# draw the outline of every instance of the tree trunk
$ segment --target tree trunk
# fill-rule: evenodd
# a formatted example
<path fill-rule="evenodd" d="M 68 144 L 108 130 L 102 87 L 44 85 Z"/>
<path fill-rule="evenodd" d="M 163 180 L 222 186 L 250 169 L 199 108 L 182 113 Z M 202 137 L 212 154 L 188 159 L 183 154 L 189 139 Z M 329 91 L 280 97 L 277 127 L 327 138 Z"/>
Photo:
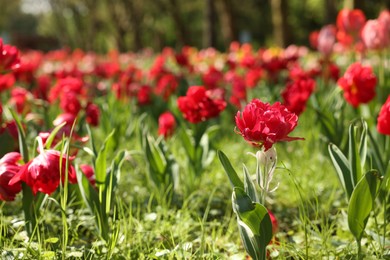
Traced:
<path fill-rule="evenodd" d="M 170 7 L 169 9 L 176 27 L 177 38 L 181 46 L 187 45 L 189 44 L 189 40 L 188 33 L 182 18 L 179 3 L 177 0 L 169 0 Z"/>
<path fill-rule="evenodd" d="M 137 51 L 141 49 L 142 49 L 142 33 L 140 17 L 140 13 L 141 13 L 137 5 L 133 0 L 127 1 L 123 1 L 123 3 L 127 3 L 127 8 L 130 15 L 130 19 L 131 27 L 133 31 L 134 49 Z"/>
<path fill-rule="evenodd" d="M 287 18 L 288 14 L 288 4 L 287 0 L 271 0 L 272 19 L 274 40 L 275 44 L 280 47 L 286 47 L 290 42 L 289 27 Z"/>
<path fill-rule="evenodd" d="M 213 2 L 213 0 L 205 0 L 205 16 L 204 31 L 203 46 L 204 48 L 211 47 L 215 47 L 216 45 L 216 36 L 215 23 L 216 19 L 215 14 L 215 8 Z"/>
<path fill-rule="evenodd" d="M 236 41 L 238 39 L 237 34 L 237 32 L 235 24 L 235 17 L 232 6 L 232 1 L 230 0 L 219 0 L 215 2 L 216 4 L 216 9 L 218 13 L 219 19 L 220 17 L 221 30 L 224 41 L 225 46 L 228 46 L 232 41 Z"/>
<path fill-rule="evenodd" d="M 334 0 L 325 0 L 325 8 L 326 12 L 325 17 L 326 24 L 330 24 L 335 23 L 337 15 L 336 1 Z"/>

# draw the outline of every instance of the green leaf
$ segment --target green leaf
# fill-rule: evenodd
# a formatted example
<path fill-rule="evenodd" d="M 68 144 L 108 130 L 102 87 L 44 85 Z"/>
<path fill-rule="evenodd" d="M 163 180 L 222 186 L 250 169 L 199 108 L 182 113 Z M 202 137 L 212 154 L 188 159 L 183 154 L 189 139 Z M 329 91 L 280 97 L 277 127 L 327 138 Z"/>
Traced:
<path fill-rule="evenodd" d="M 237 215 L 241 235 L 248 254 L 256 254 L 251 256 L 253 259 L 265 259 L 265 249 L 271 240 L 272 238 L 272 223 L 267 210 L 264 206 L 258 203 L 254 203 L 251 199 L 245 192 L 243 189 L 236 187 L 233 189 L 232 200 L 232 204 L 234 211 Z"/>
<path fill-rule="evenodd" d="M 147 162 L 151 168 L 153 172 L 153 174 L 159 174 L 159 175 L 163 174 L 166 168 L 167 164 L 167 162 L 161 149 L 156 145 L 154 140 L 152 140 L 153 138 L 146 133 L 144 133 L 143 136 L 144 151 L 146 156 Z"/>
<path fill-rule="evenodd" d="M 46 149 L 50 149 L 52 143 L 55 138 L 55 137 L 58 132 L 66 123 L 67 122 L 63 122 L 63 123 L 55 127 L 50 134 L 46 141 L 46 144 L 45 145 Z"/>
<path fill-rule="evenodd" d="M 221 151 L 218 151 L 217 153 L 220 161 L 225 171 L 228 176 L 229 180 L 230 181 L 233 188 L 236 187 L 238 187 L 244 190 L 245 190 L 244 185 L 240 178 L 238 176 L 236 172 L 232 166 L 229 160 L 225 154 Z"/>
<path fill-rule="evenodd" d="M 245 191 L 249 197 L 250 197 L 253 202 L 259 202 L 259 200 L 257 196 L 257 192 L 254 184 L 252 180 L 248 171 L 247 167 L 244 164 L 243 168 L 244 174 L 244 183 Z"/>
<path fill-rule="evenodd" d="M 98 207 L 99 203 L 99 197 L 95 187 L 92 186 L 88 179 L 76 165 L 75 169 L 76 169 L 77 182 L 81 196 L 84 202 L 93 214 L 95 213 L 94 211 L 95 207 Z"/>
<path fill-rule="evenodd" d="M 360 179 L 362 175 L 362 170 L 360 158 L 358 148 L 357 149 L 356 136 L 357 127 L 354 123 L 350 125 L 349 130 L 349 156 L 350 170 L 352 182 L 353 186 L 355 187 L 360 180 Z"/>
<path fill-rule="evenodd" d="M 361 120 L 362 130 L 359 147 L 359 154 L 361 162 L 361 168 L 364 169 L 365 161 L 366 163 L 367 151 L 367 133 L 368 129 L 367 124 L 364 120 Z"/>
<path fill-rule="evenodd" d="M 349 228 L 351 232 L 355 237 L 357 241 L 361 240 L 365 227 L 371 211 L 373 208 L 375 199 L 381 184 L 382 176 L 375 170 L 369 170 L 359 182 L 356 186 L 352 194 L 351 198 L 349 202 L 348 211 L 348 222 Z"/>
<path fill-rule="evenodd" d="M 12 116 L 16 123 L 18 131 L 19 149 L 25 163 L 27 163 L 29 160 L 29 154 L 25 136 L 25 133 L 22 125 L 20 120 L 18 116 L 15 112 L 14 110 L 9 110 Z"/>
<path fill-rule="evenodd" d="M 196 153 L 194 144 L 189 135 L 185 129 L 182 129 L 180 132 L 179 136 L 188 155 L 191 160 L 194 160 Z"/>
<path fill-rule="evenodd" d="M 109 144 L 112 140 L 115 130 L 113 130 L 107 137 L 101 147 L 96 159 L 95 164 L 95 172 L 96 184 L 99 186 L 104 184 L 106 178 L 107 162 L 107 152 L 109 145 Z"/>
<path fill-rule="evenodd" d="M 349 162 L 345 156 L 337 146 L 333 144 L 329 144 L 328 149 L 332 162 L 335 168 L 338 175 L 340 181 L 343 187 L 347 194 L 348 199 L 349 199 L 353 191 L 353 183 L 351 177 Z"/>
<path fill-rule="evenodd" d="M 113 161 L 106 179 L 105 202 L 105 210 L 107 214 L 110 212 L 112 199 L 120 177 L 120 170 L 123 164 L 125 157 L 125 151 L 120 151 L 116 156 Z"/>

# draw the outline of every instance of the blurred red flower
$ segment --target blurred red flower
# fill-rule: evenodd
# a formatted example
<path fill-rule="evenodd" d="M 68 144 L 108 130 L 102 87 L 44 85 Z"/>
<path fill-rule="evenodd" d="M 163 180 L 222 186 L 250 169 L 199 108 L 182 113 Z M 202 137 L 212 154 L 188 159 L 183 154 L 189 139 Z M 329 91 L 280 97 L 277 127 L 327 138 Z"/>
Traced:
<path fill-rule="evenodd" d="M 29 112 L 30 108 L 28 102 L 29 96 L 31 93 L 27 90 L 21 87 L 16 87 L 12 89 L 11 94 L 10 103 L 14 105 L 16 109 L 16 111 L 20 114 L 24 113 Z"/>
<path fill-rule="evenodd" d="M 60 99 L 60 107 L 64 112 L 65 113 L 69 113 L 74 115 L 77 116 L 77 115 L 81 109 L 81 104 L 76 93 L 74 92 L 63 92 Z"/>
<path fill-rule="evenodd" d="M 100 111 L 99 107 L 95 104 L 90 102 L 89 101 L 85 109 L 87 123 L 93 126 L 98 126 L 99 124 L 100 115 Z"/>
<path fill-rule="evenodd" d="M 365 45 L 368 49 L 380 50 L 385 48 L 388 46 L 389 40 L 389 32 L 388 28 L 384 27 L 387 26 L 379 20 L 368 20 L 362 30 L 361 35 L 363 41 Z"/>
<path fill-rule="evenodd" d="M 285 141 L 302 140 L 302 138 L 294 137 L 289 137 L 288 134 L 293 131 L 297 124 L 298 118 L 296 114 L 292 113 L 284 106 L 277 102 L 272 105 L 268 103 L 264 103 L 257 99 L 253 99 L 249 104 L 247 104 L 242 113 L 238 111 L 235 117 L 236 125 L 238 129 L 237 133 L 243 136 L 245 140 L 253 145 L 260 147 L 264 147 L 266 151 L 271 148 L 274 143 L 281 141 Z"/>
<path fill-rule="evenodd" d="M 11 152 L 4 155 L 0 160 L 0 200 L 7 201 L 13 201 L 16 195 L 21 191 L 22 187 L 20 182 L 13 183 L 12 185 L 9 184 L 10 180 L 17 174 L 20 169 L 18 162 L 21 158 L 20 154 L 16 152 Z"/>
<path fill-rule="evenodd" d="M 141 86 L 137 94 L 137 98 L 139 106 L 140 105 L 147 105 L 151 103 L 152 89 L 151 87 L 147 85 L 142 85 L 144 86 Z"/>
<path fill-rule="evenodd" d="M 378 132 L 385 135 L 390 135 L 390 97 L 389 95 L 386 101 L 381 108 L 380 112 L 379 113 L 377 127 Z"/>
<path fill-rule="evenodd" d="M 3 41 L 0 37 L 0 73 L 8 70 L 12 70 L 18 68 L 20 65 L 19 51 L 15 46 L 7 45 L 3 45 Z"/>
<path fill-rule="evenodd" d="M 358 62 L 350 65 L 343 76 L 338 80 L 338 84 L 344 91 L 344 96 L 347 102 L 351 104 L 355 108 L 363 103 L 367 103 L 373 99 L 376 94 L 375 90 L 377 79 L 370 66 L 363 66 Z"/>
<path fill-rule="evenodd" d="M 92 166 L 84 164 L 80 165 L 81 172 L 87 177 L 92 186 L 95 186 L 95 182 L 96 183 L 94 170 Z"/>
<path fill-rule="evenodd" d="M 360 32 L 360 31 L 363 27 L 366 21 L 365 15 L 364 14 L 361 10 L 357 9 L 351 10 L 347 9 L 343 9 L 338 13 L 336 25 L 337 24 L 338 29 L 346 32 L 349 34 L 356 34 Z"/>
<path fill-rule="evenodd" d="M 172 113 L 168 112 L 165 112 L 159 116 L 158 123 L 159 127 L 158 129 L 158 133 L 159 135 L 163 135 L 166 138 L 172 135 L 174 132 L 176 125 L 176 121 Z"/>
<path fill-rule="evenodd" d="M 40 192 L 50 195 L 56 190 L 60 183 L 60 179 L 65 180 L 65 173 L 68 174 L 68 179 L 70 183 L 77 183 L 76 175 L 75 171 L 72 165 L 70 165 L 70 161 L 74 159 L 74 157 L 70 157 L 68 161 L 69 163 L 68 172 L 66 173 L 66 155 L 62 154 L 58 151 L 54 150 L 48 150 L 44 151 L 42 147 L 39 155 L 21 167 L 17 174 L 10 180 L 9 185 L 12 185 L 21 181 L 23 181 L 31 188 L 34 195 L 39 191 Z"/>
<path fill-rule="evenodd" d="M 15 82 L 15 78 L 13 74 L 7 74 L 1 75 L 0 73 L 0 93 L 8 89 L 9 89 L 13 86 Z"/>
<path fill-rule="evenodd" d="M 216 117 L 225 109 L 226 103 L 222 96 L 223 90 L 222 92 L 218 89 L 211 90 L 207 90 L 202 86 L 191 86 L 187 91 L 186 96 L 182 96 L 177 99 L 178 108 L 182 112 L 185 119 L 192 123 L 198 123 L 207 120 L 211 118 Z"/>
<path fill-rule="evenodd" d="M 207 72 L 202 75 L 202 80 L 204 84 L 204 86 L 208 89 L 213 89 L 219 87 L 219 84 L 223 82 L 223 78 L 224 76 L 222 72 L 214 67 L 210 67 Z"/>
<path fill-rule="evenodd" d="M 291 112 L 296 113 L 294 114 L 299 115 L 305 110 L 307 101 L 314 90 L 315 86 L 315 81 L 310 78 L 302 78 L 289 82 L 284 90 L 283 89 L 282 96 L 284 101 L 283 105 L 285 105 L 287 109 Z"/>
<path fill-rule="evenodd" d="M 334 25 L 325 25 L 320 31 L 318 37 L 318 51 L 322 53 L 322 54 L 326 56 L 330 56 L 332 54 L 334 45 L 336 42 L 336 29 Z"/>
<path fill-rule="evenodd" d="M 167 101 L 171 95 L 175 92 L 179 84 L 177 79 L 173 74 L 169 73 L 167 74 L 165 74 L 158 80 L 155 91 L 156 95 L 158 95 L 162 97 L 163 99 Z"/>

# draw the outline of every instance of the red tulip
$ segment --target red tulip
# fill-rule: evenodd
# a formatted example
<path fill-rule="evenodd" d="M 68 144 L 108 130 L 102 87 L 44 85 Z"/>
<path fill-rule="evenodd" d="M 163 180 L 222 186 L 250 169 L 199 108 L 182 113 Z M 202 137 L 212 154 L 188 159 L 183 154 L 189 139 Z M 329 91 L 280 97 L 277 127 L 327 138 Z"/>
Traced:
<path fill-rule="evenodd" d="M 11 104 L 15 105 L 16 111 L 21 114 L 25 112 L 28 112 L 30 109 L 28 105 L 28 97 L 30 94 L 30 92 L 25 89 L 21 87 L 16 87 L 12 89 L 11 94 L 11 98 L 10 100 Z"/>
<path fill-rule="evenodd" d="M 8 89 L 9 89 L 13 86 L 15 82 L 15 78 L 13 74 L 7 74 L 1 75 L 0 73 L 0 93 Z"/>
<path fill-rule="evenodd" d="M 302 78 L 291 82 L 287 84 L 286 89 L 281 93 L 284 101 L 283 105 L 284 104 L 288 110 L 298 115 L 299 115 L 305 110 L 307 101 L 314 90 L 315 86 L 315 81 L 310 78 Z"/>
<path fill-rule="evenodd" d="M 211 90 L 207 90 L 202 86 L 191 86 L 188 90 L 186 96 L 179 97 L 177 101 L 178 107 L 181 112 L 182 112 L 185 119 L 192 123 L 198 123 L 218 116 L 226 107 L 226 103 L 223 98 L 219 93 L 220 93 L 219 89 Z"/>
<path fill-rule="evenodd" d="M 87 123 L 93 126 L 97 126 L 99 125 L 100 111 L 99 107 L 97 105 L 90 102 L 89 102 L 85 108 L 86 118 Z"/>
<path fill-rule="evenodd" d="M 82 172 L 87 178 L 93 187 L 94 186 L 95 186 L 96 181 L 95 179 L 95 175 L 93 167 L 89 165 L 84 164 L 79 166 Z"/>
<path fill-rule="evenodd" d="M 381 23 L 380 20 L 368 20 L 363 29 L 361 33 L 361 36 L 363 41 L 365 45 L 368 49 L 373 49 L 378 50 L 383 49 L 387 47 L 389 42 L 389 31 L 385 26 L 385 24 Z"/>
<path fill-rule="evenodd" d="M 178 83 L 177 79 L 174 75 L 169 73 L 162 76 L 158 81 L 156 86 L 155 93 L 160 96 L 165 100 L 168 100 L 171 95 L 175 92 L 179 84 Z"/>
<path fill-rule="evenodd" d="M 158 123 L 159 124 L 158 133 L 159 135 L 163 135 L 166 138 L 172 135 L 174 132 L 176 125 L 176 121 L 173 115 L 169 112 L 165 112 L 159 116 Z"/>
<path fill-rule="evenodd" d="M 357 9 L 351 10 L 347 9 L 343 9 L 338 13 L 337 20 L 337 25 L 338 29 L 347 32 L 348 34 L 359 33 L 359 32 L 363 27 L 366 21 L 365 15 L 364 14 L 361 10 Z"/>
<path fill-rule="evenodd" d="M 242 113 L 238 111 L 235 117 L 236 125 L 238 129 L 237 133 L 243 136 L 245 140 L 253 145 L 260 147 L 264 147 L 266 151 L 271 148 L 274 143 L 281 141 L 285 141 L 302 140 L 302 138 L 294 137 L 289 137 L 288 134 L 293 131 L 297 124 L 298 118 L 296 114 L 292 113 L 284 106 L 277 102 L 272 105 L 264 103 L 257 99 L 254 99 L 245 107 Z"/>
<path fill-rule="evenodd" d="M 378 132 L 385 135 L 390 135 L 390 97 L 389 95 L 386 101 L 383 105 L 379 113 L 377 127 Z"/>
<path fill-rule="evenodd" d="M 139 106 L 140 105 L 147 105 L 151 103 L 152 90 L 150 86 L 146 85 L 142 85 L 137 94 L 137 98 Z"/>
<path fill-rule="evenodd" d="M 337 83 L 344 91 L 344 96 L 347 102 L 351 104 L 354 107 L 358 107 L 362 103 L 367 103 L 373 99 L 376 94 L 375 90 L 377 79 L 370 66 L 363 66 L 358 62 L 349 66 L 343 77 L 340 78 Z"/>
<path fill-rule="evenodd" d="M 335 26 L 331 25 L 325 25 L 320 31 L 318 37 L 318 51 L 319 51 L 326 56 L 330 56 L 333 51 L 333 47 L 336 42 L 336 30 Z"/>
<path fill-rule="evenodd" d="M 20 154 L 16 152 L 11 152 L 4 155 L 0 160 L 0 200 L 7 201 L 13 201 L 16 195 L 21 191 L 22 187 L 20 182 L 13 183 L 12 185 L 9 184 L 10 180 L 19 172 L 20 166 L 18 162 L 21 158 Z"/>
<path fill-rule="evenodd" d="M 15 46 L 7 45 L 3 45 L 3 41 L 0 37 L 0 73 L 4 71 L 11 70 L 18 68 L 20 66 L 19 51 Z"/>
<path fill-rule="evenodd" d="M 41 192 L 50 195 L 56 190 L 60 183 L 60 179 L 65 180 L 65 175 L 67 174 L 70 183 L 75 183 L 77 182 L 75 170 L 71 164 L 70 166 L 70 161 L 74 159 L 74 157 L 69 158 L 68 172 L 66 172 L 66 155 L 54 150 L 43 150 L 43 146 L 40 150 L 40 154 L 26 164 L 22 166 L 18 173 L 10 180 L 9 184 L 12 185 L 21 181 L 23 181 L 31 188 L 34 195 L 38 192 Z"/>

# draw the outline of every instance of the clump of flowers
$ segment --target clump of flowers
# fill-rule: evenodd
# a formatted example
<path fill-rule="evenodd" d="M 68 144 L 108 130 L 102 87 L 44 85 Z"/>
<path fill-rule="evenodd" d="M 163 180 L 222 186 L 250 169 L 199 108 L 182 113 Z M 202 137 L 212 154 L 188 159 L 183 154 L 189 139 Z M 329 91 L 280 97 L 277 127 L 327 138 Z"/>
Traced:
<path fill-rule="evenodd" d="M 286 87 L 282 93 L 283 101 L 284 99 L 284 104 L 288 110 L 298 115 L 299 115 L 305 110 L 307 101 L 313 92 L 315 88 L 315 81 L 310 78 L 301 78 L 288 83 Z"/>
<path fill-rule="evenodd" d="M 185 119 L 194 124 L 205 121 L 211 118 L 217 117 L 226 107 L 226 103 L 223 97 L 223 92 L 218 89 L 208 90 L 202 86 L 191 86 L 188 90 L 185 96 L 179 97 L 177 101 L 178 107 L 181 112 L 182 112 Z"/>
<path fill-rule="evenodd" d="M 362 104 L 370 102 L 376 95 L 375 87 L 376 89 L 377 79 L 370 66 L 363 66 L 361 63 L 357 62 L 349 66 L 344 75 L 337 81 L 338 85 L 342 88 L 344 92 L 344 96 L 347 102 L 351 104 L 355 108 Z"/>

